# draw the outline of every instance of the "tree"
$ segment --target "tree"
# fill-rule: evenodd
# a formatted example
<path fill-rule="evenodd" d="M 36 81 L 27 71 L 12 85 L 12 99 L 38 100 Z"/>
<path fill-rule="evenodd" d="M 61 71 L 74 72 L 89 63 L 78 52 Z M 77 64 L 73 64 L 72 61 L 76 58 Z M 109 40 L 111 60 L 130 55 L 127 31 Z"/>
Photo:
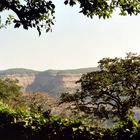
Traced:
<path fill-rule="evenodd" d="M 96 116 L 100 118 L 108 118 L 106 119 L 113 118 L 126 119 L 132 108 L 140 105 L 140 73 L 140 55 L 129 53 L 128 53 L 126 57 L 124 59 L 122 58 L 113 58 L 115 59 L 107 58 L 103 58 L 103 59 L 99 61 L 99 69 L 101 70 L 82 75 L 81 79 L 77 82 L 81 84 L 81 91 L 76 94 L 72 95 L 76 97 L 76 105 L 78 102 L 78 108 L 82 111 L 88 114 L 94 114 L 94 116 Z M 74 98 L 70 98 L 73 100 L 74 102 Z"/>
<path fill-rule="evenodd" d="M 24 29 L 35 28 L 38 30 L 40 36 L 41 32 L 41 29 L 44 28 L 47 32 L 51 30 L 51 27 L 54 23 L 54 19 L 55 19 L 54 15 L 55 11 L 55 6 L 52 2 L 51 0 L 47 1 L 48 0 L 0 0 L 0 11 L 1 13 L 6 10 L 11 11 L 17 16 L 15 17 L 10 14 L 7 18 L 6 22 L 2 23 L 1 15 L 0 18 L 1 27 L 5 27 L 9 24 L 14 23 L 14 27 L 17 28 L 21 26 L 22 25 Z M 67 5 L 68 4 L 71 6 L 75 6 L 73 5 L 79 4 L 80 8 L 80 12 L 88 17 L 98 16 L 99 18 L 103 17 L 104 19 L 106 18 L 110 18 L 113 13 L 116 9 L 120 9 L 120 15 L 128 15 L 126 14 L 132 15 L 132 14 L 136 15 L 140 13 L 140 2 L 136 0 L 66 0 L 63 2 Z"/>
<path fill-rule="evenodd" d="M 0 79 L 0 99 L 4 101 L 8 101 L 9 103 L 10 100 L 19 96 L 21 92 L 21 88 L 18 84 L 18 81 L 17 80 L 13 80 L 6 78 L 8 79 Z"/>
<path fill-rule="evenodd" d="M 24 29 L 32 28 L 36 28 L 38 31 L 40 36 L 41 32 L 41 29 L 44 28 L 48 31 L 51 30 L 51 25 L 53 25 L 54 15 L 54 11 L 55 5 L 51 2 L 53 1 L 39 0 L 0 0 L 0 12 L 2 12 L 6 10 L 11 11 L 16 15 L 16 19 L 12 14 L 8 15 L 7 19 L 4 24 L 3 22 L 2 24 L 1 19 L 1 15 L 0 18 L 1 27 L 4 27 L 8 25 L 9 24 L 13 23 L 15 24 L 14 27 L 17 28 L 21 26 L 22 25 Z"/>
<path fill-rule="evenodd" d="M 46 93 L 26 93 L 22 95 L 22 99 L 26 107 L 27 106 L 30 110 L 30 111 L 38 113 L 45 113 L 49 115 L 51 111 L 50 105 L 48 103 L 49 99 L 50 101 L 48 94 Z"/>

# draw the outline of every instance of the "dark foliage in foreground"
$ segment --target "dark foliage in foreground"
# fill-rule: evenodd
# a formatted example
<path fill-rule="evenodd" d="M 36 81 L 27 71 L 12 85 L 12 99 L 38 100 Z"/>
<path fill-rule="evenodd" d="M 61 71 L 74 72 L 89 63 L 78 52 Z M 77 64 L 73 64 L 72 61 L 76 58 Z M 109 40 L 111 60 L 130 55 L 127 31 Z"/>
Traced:
<path fill-rule="evenodd" d="M 47 32 L 51 30 L 51 26 L 54 25 L 54 21 L 55 17 L 54 18 L 55 9 L 55 5 L 54 5 L 52 0 L 4 0 L 0 0 L 0 27 L 5 27 L 10 24 L 13 23 L 15 28 L 21 27 L 22 25 L 24 29 L 35 28 L 38 30 L 40 36 L 43 27 Z M 120 15 L 136 15 L 140 13 L 140 2 L 135 0 L 64 0 L 64 2 L 67 6 L 67 4 L 71 6 L 78 5 L 80 6 L 80 10 L 79 12 L 88 17 L 92 18 L 95 16 L 106 19 L 106 18 L 110 18 L 112 15 L 116 10 L 116 9 L 120 11 Z M 1 13 L 6 10 L 6 11 L 10 11 L 10 12 L 5 23 L 1 22 Z"/>
<path fill-rule="evenodd" d="M 50 116 L 47 118 L 40 114 L 34 113 L 28 111 L 24 111 L 18 110 L 20 111 L 15 112 L 12 110 L 7 106 L 1 102 L 0 103 L 0 139 L 7 140 L 60 140 L 136 140 L 140 139 L 140 127 L 137 122 L 130 117 L 127 121 L 123 122 L 120 122 L 118 126 L 114 128 L 109 129 L 101 128 L 97 126 L 87 124 L 80 120 L 74 120 L 63 118 L 58 117 Z"/>

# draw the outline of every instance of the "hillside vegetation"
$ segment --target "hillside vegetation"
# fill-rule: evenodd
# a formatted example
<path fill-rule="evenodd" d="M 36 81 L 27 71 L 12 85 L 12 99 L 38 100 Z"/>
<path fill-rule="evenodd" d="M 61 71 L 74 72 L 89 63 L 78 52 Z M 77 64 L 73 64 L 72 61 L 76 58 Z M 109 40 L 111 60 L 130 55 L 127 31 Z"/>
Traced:
<path fill-rule="evenodd" d="M 30 69 L 19 68 L 15 68 L 13 69 L 1 70 L 0 73 L 0 77 L 3 76 L 17 74 L 32 74 L 33 73 L 37 74 L 39 71 L 32 70 Z"/>

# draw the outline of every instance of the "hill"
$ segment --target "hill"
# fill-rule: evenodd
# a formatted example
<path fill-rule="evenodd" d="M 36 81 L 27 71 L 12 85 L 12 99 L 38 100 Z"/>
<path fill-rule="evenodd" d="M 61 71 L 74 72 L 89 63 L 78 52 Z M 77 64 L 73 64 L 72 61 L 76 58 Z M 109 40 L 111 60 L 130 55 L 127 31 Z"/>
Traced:
<path fill-rule="evenodd" d="M 3 78 L 8 78 L 17 79 L 19 80 L 19 84 L 23 87 L 23 92 L 46 92 L 51 95 L 55 96 L 59 96 L 62 92 L 67 92 L 67 91 L 71 92 L 74 91 L 80 87 L 79 85 L 75 84 L 76 81 L 80 79 L 81 75 L 86 73 L 98 70 L 98 68 L 94 67 L 92 68 L 84 68 L 78 69 L 60 70 L 46 70 L 42 72 L 33 70 L 20 68 L 16 69 L 11 69 L 0 71 L 0 77 Z"/>
<path fill-rule="evenodd" d="M 17 74 L 29 74 L 36 73 L 36 74 L 40 71 L 30 70 L 32 69 L 18 68 L 12 68 L 14 69 L 1 70 L 0 72 L 0 76 L 10 75 Z"/>

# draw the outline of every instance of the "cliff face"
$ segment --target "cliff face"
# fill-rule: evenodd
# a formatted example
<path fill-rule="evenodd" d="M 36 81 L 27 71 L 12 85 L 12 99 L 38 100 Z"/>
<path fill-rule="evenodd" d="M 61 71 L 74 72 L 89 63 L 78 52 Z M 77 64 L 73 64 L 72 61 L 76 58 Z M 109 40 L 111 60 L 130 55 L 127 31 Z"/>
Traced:
<path fill-rule="evenodd" d="M 82 74 L 73 74 L 69 75 L 64 75 L 62 76 L 63 86 L 67 88 L 72 88 L 79 87 L 79 85 L 75 83 L 75 82 L 79 80 Z"/>
<path fill-rule="evenodd" d="M 74 83 L 77 81 L 78 81 L 83 73 L 90 72 L 98 69 L 96 68 L 89 68 L 87 69 L 69 70 L 50 70 L 42 72 L 35 71 L 31 70 L 21 69 L 15 69 L 4 71 L 0 71 L 0 77 L 3 78 L 8 78 L 15 79 L 19 80 L 19 86 L 20 84 L 23 88 L 23 91 L 26 92 L 46 92 L 51 95 L 55 96 L 59 96 L 61 93 L 66 92 L 72 92 L 81 87 L 80 86 L 80 85 Z"/>
<path fill-rule="evenodd" d="M 4 78 L 9 78 L 15 80 L 13 79 L 17 79 L 19 81 L 19 85 L 22 87 L 22 91 L 25 92 L 27 87 L 32 84 L 35 79 L 36 75 L 34 74 L 12 74 L 10 75 L 5 75 Z"/>
<path fill-rule="evenodd" d="M 34 80 L 26 89 L 26 91 L 31 92 L 31 91 L 38 92 L 46 92 L 50 94 L 55 96 L 59 96 L 62 92 L 74 91 L 75 89 L 79 88 L 79 85 L 74 83 L 81 78 L 81 74 L 51 74 L 48 72 L 43 72 L 36 75 L 36 76 Z"/>

